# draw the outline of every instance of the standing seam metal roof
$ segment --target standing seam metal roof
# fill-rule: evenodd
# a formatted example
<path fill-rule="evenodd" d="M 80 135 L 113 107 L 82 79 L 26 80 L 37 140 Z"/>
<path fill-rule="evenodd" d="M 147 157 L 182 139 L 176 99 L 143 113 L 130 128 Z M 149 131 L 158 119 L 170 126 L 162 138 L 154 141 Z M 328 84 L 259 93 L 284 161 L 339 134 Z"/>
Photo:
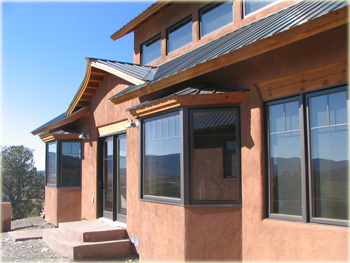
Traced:
<path fill-rule="evenodd" d="M 197 65 L 225 54 L 233 51 L 262 39 L 267 38 L 275 34 L 282 32 L 328 13 L 328 12 L 336 10 L 348 5 L 348 1 L 300 1 L 286 8 L 266 17 L 238 29 L 219 38 L 205 44 L 164 63 L 159 66 L 153 80 L 143 84 L 130 86 L 109 99 L 115 98 L 141 88 L 147 85 L 165 78 Z"/>

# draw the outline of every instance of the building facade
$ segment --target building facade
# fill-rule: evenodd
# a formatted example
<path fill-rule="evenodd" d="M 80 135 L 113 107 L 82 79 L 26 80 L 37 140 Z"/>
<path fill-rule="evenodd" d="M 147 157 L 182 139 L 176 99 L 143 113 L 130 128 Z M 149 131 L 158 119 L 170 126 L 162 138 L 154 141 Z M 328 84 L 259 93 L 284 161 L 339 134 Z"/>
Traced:
<path fill-rule="evenodd" d="M 103 59 L 87 58 L 86 75 L 66 112 L 32 132 L 39 135 L 47 145 L 45 201 L 46 220 L 53 223 L 104 218 L 116 222 L 125 227 L 142 261 L 225 261 L 348 260 L 348 176 L 349 172 L 348 119 L 348 3 L 336 1 L 275 1 L 257 2 L 245 0 L 207 3 L 157 2 L 112 35 L 113 41 L 134 31 L 134 64 Z"/>

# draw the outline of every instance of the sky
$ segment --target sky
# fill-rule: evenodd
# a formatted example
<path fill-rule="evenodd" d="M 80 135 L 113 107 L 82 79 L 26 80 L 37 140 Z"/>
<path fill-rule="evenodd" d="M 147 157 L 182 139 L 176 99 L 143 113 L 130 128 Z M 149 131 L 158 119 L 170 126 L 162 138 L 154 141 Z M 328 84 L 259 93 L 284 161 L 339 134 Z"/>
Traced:
<path fill-rule="evenodd" d="M 34 161 L 38 170 L 45 170 L 45 145 L 38 136 L 34 136 L 30 132 L 66 111 L 69 105 L 85 76 L 87 62 L 84 58 L 89 57 L 129 62 L 133 62 L 133 33 L 129 34 L 115 41 L 110 38 L 111 35 L 151 5 L 154 1 L 109 1 L 105 2 L 83 1 L 72 2 L 66 1 L 53 2 L 48 1 L 44 2 L 26 1 L 28 2 L 1 1 L 1 60 L 0 119 L 0 146 L 22 145 L 34 150 Z"/>

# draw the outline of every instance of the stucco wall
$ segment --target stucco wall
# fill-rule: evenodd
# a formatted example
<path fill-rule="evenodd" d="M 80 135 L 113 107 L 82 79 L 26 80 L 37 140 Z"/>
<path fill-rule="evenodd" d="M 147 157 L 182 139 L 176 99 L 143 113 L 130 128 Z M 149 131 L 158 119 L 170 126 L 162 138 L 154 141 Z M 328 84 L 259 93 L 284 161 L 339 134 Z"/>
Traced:
<path fill-rule="evenodd" d="M 45 220 L 50 223 L 57 226 L 58 225 L 57 220 L 57 188 L 51 187 L 45 187 Z"/>

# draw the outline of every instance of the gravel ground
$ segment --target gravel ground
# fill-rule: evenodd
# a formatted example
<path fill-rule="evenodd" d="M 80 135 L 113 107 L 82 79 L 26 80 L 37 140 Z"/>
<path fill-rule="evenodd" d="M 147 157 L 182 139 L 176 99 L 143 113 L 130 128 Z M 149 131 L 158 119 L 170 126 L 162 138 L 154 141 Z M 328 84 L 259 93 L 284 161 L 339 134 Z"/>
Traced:
<path fill-rule="evenodd" d="M 69 259 L 58 254 L 54 252 L 48 247 L 45 244 L 42 239 L 36 239 L 21 241 L 14 242 L 8 237 L 7 233 L 1 233 L 1 262 L 74 262 Z M 11 221 L 11 231 L 19 231 L 39 229 L 49 228 L 53 228 L 54 226 L 48 223 L 40 217 L 32 217 L 24 219 L 17 220 Z M 127 258 L 112 259 L 104 261 L 113 262 L 138 262 L 136 255 L 131 255 Z"/>

